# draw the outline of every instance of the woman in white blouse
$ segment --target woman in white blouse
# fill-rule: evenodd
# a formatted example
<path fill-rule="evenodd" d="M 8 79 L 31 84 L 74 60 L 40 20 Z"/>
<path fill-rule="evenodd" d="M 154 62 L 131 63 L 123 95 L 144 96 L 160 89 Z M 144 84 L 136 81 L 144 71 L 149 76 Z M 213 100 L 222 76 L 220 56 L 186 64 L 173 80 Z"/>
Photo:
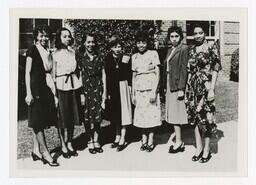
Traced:
<path fill-rule="evenodd" d="M 69 158 L 72 156 L 76 156 L 78 155 L 76 151 L 72 146 L 71 142 L 73 137 L 74 125 L 79 124 L 78 106 L 76 99 L 75 90 L 79 89 L 82 85 L 82 81 L 76 76 L 75 72 L 77 65 L 75 58 L 75 52 L 69 47 L 73 44 L 74 40 L 72 37 L 70 30 L 66 28 L 62 28 L 57 31 L 56 36 L 56 40 L 55 44 L 56 50 L 53 54 L 53 59 L 54 61 L 56 86 L 59 100 L 59 119 L 58 123 L 59 129 L 59 134 L 60 134 L 62 149 L 61 147 L 63 158 Z M 65 138 L 65 131 L 67 131 L 67 137 L 66 139 L 67 143 L 66 145 Z"/>

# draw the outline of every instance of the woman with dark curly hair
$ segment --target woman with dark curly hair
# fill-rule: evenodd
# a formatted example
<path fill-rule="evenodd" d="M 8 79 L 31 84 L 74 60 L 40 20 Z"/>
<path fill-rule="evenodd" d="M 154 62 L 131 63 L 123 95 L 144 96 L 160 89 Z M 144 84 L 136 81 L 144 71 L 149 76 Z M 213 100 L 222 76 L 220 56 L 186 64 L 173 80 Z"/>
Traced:
<path fill-rule="evenodd" d="M 59 166 L 58 162 L 52 158 L 46 144 L 45 140 L 44 129 L 52 125 L 56 126 L 57 118 L 57 113 L 56 108 L 57 100 L 56 96 L 55 87 L 51 74 L 53 65 L 50 52 L 48 48 L 48 45 L 50 34 L 48 27 L 37 27 L 33 32 L 34 37 L 36 44 L 34 45 L 27 51 L 25 80 L 26 84 L 26 96 L 25 100 L 28 106 L 28 126 L 33 128 L 33 151 L 31 155 L 34 161 L 41 160 L 44 164 L 48 164 L 51 166 Z M 41 147 L 42 153 L 39 151 Z"/>
<path fill-rule="evenodd" d="M 196 150 L 195 154 L 192 158 L 192 161 L 198 161 L 202 163 L 208 162 L 211 158 L 210 147 L 210 140 L 212 133 L 216 130 L 216 126 L 214 117 L 215 113 L 215 86 L 217 79 L 218 73 L 221 69 L 221 65 L 220 60 L 218 47 L 216 44 L 210 45 L 205 38 L 205 33 L 201 25 L 194 25 L 194 37 L 195 45 L 192 46 L 189 51 L 188 72 L 188 83 L 186 91 L 186 102 L 188 113 L 188 120 L 190 124 L 194 125 L 195 129 L 194 130 L 196 142 Z M 202 137 L 204 138 L 205 142 L 204 148 L 202 142 Z"/>

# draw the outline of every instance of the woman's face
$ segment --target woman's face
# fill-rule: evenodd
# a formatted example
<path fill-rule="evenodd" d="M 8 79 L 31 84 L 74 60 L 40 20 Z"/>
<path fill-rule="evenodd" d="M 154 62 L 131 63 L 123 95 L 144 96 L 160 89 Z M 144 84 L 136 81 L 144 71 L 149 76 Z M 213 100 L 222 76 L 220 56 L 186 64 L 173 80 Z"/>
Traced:
<path fill-rule="evenodd" d="M 87 36 L 86 41 L 85 39 L 84 45 L 87 51 L 90 53 L 95 51 L 96 41 L 95 43 L 95 38 L 91 36 Z"/>
<path fill-rule="evenodd" d="M 200 27 L 196 27 L 194 30 L 193 37 L 194 35 L 194 40 L 199 43 L 203 43 L 205 39 L 205 34 L 202 28 Z"/>
<path fill-rule="evenodd" d="M 122 48 L 121 44 L 118 44 L 114 45 L 111 49 L 112 53 L 116 56 L 119 57 L 122 53 Z"/>
<path fill-rule="evenodd" d="M 139 52 L 142 53 L 146 51 L 147 49 L 147 42 L 145 41 L 139 41 L 135 43 L 137 44 L 136 45 L 137 47 Z"/>
<path fill-rule="evenodd" d="M 170 32 L 170 38 L 171 44 L 175 47 L 179 45 L 181 41 L 181 39 L 180 35 L 176 32 L 172 32 L 171 34 Z"/>
<path fill-rule="evenodd" d="M 45 31 L 41 32 L 39 30 L 37 37 L 37 42 L 44 47 L 46 47 L 48 45 L 49 37 L 49 36 Z"/>
<path fill-rule="evenodd" d="M 66 47 L 70 45 L 71 40 L 71 36 L 69 31 L 65 30 L 61 31 L 61 37 L 60 35 L 61 41 L 61 42 L 65 47 L 66 45 Z"/>

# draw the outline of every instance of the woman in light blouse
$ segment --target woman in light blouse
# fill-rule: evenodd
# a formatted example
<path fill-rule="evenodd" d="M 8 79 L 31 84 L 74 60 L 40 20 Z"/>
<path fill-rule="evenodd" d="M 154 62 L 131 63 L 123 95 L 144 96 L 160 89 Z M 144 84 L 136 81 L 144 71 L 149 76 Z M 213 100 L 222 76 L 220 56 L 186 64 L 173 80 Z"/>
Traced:
<path fill-rule="evenodd" d="M 54 61 L 56 86 L 59 100 L 59 120 L 58 122 L 60 138 L 61 138 L 62 154 L 64 158 L 69 158 L 72 156 L 76 156 L 78 155 L 76 151 L 72 146 L 71 142 L 73 137 L 74 125 L 79 123 L 78 105 L 77 104 L 75 91 L 82 86 L 82 81 L 76 76 L 75 72 L 77 65 L 75 58 L 75 53 L 70 47 L 73 43 L 73 39 L 70 31 L 66 28 L 62 28 L 57 31 L 56 36 L 56 41 L 55 45 L 57 50 L 53 54 L 53 59 Z M 67 131 L 67 145 L 65 142 L 65 131 Z"/>

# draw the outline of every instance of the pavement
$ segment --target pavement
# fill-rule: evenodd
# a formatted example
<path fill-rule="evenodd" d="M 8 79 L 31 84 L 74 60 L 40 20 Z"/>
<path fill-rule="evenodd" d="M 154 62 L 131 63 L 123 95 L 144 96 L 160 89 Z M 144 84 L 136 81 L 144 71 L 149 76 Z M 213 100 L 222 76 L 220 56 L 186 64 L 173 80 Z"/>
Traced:
<path fill-rule="evenodd" d="M 155 136 L 154 140 L 157 145 L 153 152 L 149 153 L 140 151 L 141 142 L 139 140 L 131 142 L 124 151 L 118 152 L 110 147 L 110 143 L 105 144 L 103 147 L 104 153 L 94 155 L 89 153 L 87 147 L 81 147 L 78 151 L 79 156 L 66 159 L 57 155 L 57 152 L 52 154 L 58 157 L 59 167 L 52 168 L 47 165 L 43 165 L 41 161 L 32 161 L 32 158 L 18 159 L 16 165 L 18 170 L 22 169 L 29 170 L 77 170 L 94 171 L 96 170 L 109 172 L 110 171 L 115 171 L 122 172 L 126 171 L 133 172 L 152 172 L 156 171 L 161 172 L 208 172 L 212 173 L 225 172 L 233 172 L 237 170 L 237 126 L 238 128 L 237 121 L 227 121 L 229 122 L 219 123 L 217 133 L 211 141 L 211 146 L 212 156 L 211 160 L 207 163 L 202 164 L 198 162 L 193 162 L 191 159 L 195 152 L 193 130 L 190 128 L 184 128 L 182 131 L 182 136 L 185 143 L 185 151 L 177 154 L 169 154 L 168 150 L 174 136 L 171 132 L 164 132 L 158 131 Z"/>

